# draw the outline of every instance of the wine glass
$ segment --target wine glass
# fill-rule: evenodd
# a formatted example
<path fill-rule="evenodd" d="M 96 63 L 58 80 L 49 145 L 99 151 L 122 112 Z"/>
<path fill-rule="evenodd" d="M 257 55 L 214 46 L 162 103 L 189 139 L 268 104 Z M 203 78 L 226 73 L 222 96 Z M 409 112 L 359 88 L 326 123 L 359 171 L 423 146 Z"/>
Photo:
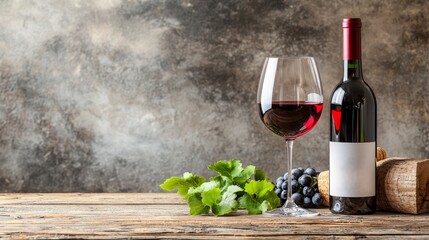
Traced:
<path fill-rule="evenodd" d="M 287 200 L 285 204 L 280 208 L 266 212 L 270 214 L 292 216 L 315 216 L 319 214 L 318 212 L 298 207 L 291 198 L 292 193 L 291 184 L 292 154 L 294 140 L 312 129 L 318 121 L 322 112 L 323 106 L 323 99 L 322 88 L 317 67 L 315 61 L 312 57 L 268 57 L 265 61 L 260 80 L 258 89 L 257 100 L 260 116 L 266 127 L 276 134 L 284 138 L 287 144 L 288 159 Z"/>

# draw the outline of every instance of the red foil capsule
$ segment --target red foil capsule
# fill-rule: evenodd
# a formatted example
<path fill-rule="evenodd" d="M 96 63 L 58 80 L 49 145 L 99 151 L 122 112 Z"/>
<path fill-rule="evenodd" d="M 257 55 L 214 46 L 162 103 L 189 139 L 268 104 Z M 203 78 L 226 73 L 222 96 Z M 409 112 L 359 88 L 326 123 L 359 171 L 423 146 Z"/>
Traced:
<path fill-rule="evenodd" d="M 343 19 L 343 24 L 342 22 L 343 30 L 343 60 L 350 60 L 361 59 L 361 26 L 362 26 L 360 18 L 345 18 L 347 19 Z"/>

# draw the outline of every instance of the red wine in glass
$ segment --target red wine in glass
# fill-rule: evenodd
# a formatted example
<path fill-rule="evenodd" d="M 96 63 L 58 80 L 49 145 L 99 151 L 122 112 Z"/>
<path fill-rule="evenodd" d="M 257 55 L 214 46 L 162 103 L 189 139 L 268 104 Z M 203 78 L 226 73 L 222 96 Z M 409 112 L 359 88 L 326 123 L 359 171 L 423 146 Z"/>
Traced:
<path fill-rule="evenodd" d="M 274 101 L 270 104 L 268 104 L 263 109 L 260 103 L 258 104 L 259 108 L 259 113 L 262 120 L 266 127 L 278 135 L 286 139 L 294 139 L 304 134 L 313 128 L 319 119 L 323 108 L 323 103 L 317 102 L 295 101 Z"/>

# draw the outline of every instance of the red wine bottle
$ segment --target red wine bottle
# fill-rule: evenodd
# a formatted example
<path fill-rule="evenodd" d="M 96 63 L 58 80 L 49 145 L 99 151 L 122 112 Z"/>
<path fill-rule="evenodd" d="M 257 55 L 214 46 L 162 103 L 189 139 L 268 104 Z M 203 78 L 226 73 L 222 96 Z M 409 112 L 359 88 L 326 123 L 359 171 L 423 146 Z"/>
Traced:
<path fill-rule="evenodd" d="M 364 80 L 362 73 L 361 42 L 361 20 L 357 18 L 343 19 L 343 54 L 344 66 L 343 78 L 333 91 L 331 96 L 330 113 L 330 190 L 329 198 L 331 212 L 339 214 L 370 214 L 375 212 L 376 208 L 376 127 L 376 100 L 373 92 L 369 86 Z"/>

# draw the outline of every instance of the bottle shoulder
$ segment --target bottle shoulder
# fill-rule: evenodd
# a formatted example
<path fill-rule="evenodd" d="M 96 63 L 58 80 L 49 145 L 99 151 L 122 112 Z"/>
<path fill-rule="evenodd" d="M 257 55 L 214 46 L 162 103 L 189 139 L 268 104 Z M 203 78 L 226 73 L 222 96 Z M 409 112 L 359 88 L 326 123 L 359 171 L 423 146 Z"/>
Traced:
<path fill-rule="evenodd" d="M 337 104 L 341 105 L 344 101 L 349 102 L 364 102 L 376 104 L 376 99 L 374 93 L 368 84 L 363 80 L 352 80 L 342 81 L 336 86 L 332 92 L 331 97 L 331 104 Z"/>

